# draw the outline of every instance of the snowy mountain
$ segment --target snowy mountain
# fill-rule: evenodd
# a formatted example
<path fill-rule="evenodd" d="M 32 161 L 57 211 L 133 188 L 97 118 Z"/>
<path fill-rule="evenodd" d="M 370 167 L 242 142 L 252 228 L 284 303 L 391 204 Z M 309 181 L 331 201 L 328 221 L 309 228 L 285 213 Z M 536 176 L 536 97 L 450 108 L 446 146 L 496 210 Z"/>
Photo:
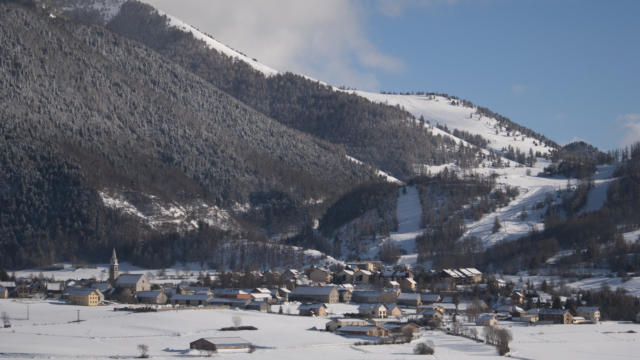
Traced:
<path fill-rule="evenodd" d="M 578 180 L 559 175 L 541 177 L 560 147 L 552 141 L 489 110 L 452 96 L 432 94 L 416 95 L 381 94 L 338 89 L 301 75 L 279 72 L 234 49 L 169 14 L 165 14 L 142 2 L 119 0 L 51 0 L 65 16 L 47 16 L 48 22 L 26 16 L 40 27 L 71 32 L 87 54 L 101 53 L 111 72 L 102 74 L 99 68 L 88 67 L 85 72 L 106 79 L 102 96 L 67 87 L 81 95 L 77 109 L 50 128 L 71 130 L 72 136 L 62 131 L 56 138 L 68 138 L 92 149 L 80 162 L 79 169 L 88 169 L 95 165 L 94 156 L 110 166 L 126 164 L 128 170 L 101 177 L 87 172 L 87 190 L 100 200 L 93 202 L 139 222 L 152 231 L 196 232 L 201 224 L 220 230 L 256 231 L 275 242 L 309 235 L 331 206 L 359 185 L 383 180 L 400 188 L 419 175 L 432 175 L 445 171 L 491 178 L 495 183 L 491 190 L 461 205 L 453 212 L 464 217 L 465 230 L 458 239 L 477 237 L 485 248 L 516 239 L 543 228 L 545 214 L 579 185 Z M 396 244 L 403 252 L 399 262 L 414 263 L 418 260 L 416 240 L 426 230 L 422 210 L 432 205 L 411 185 L 393 195 L 392 205 L 359 209 L 361 215 L 333 230 L 343 238 L 365 234 L 372 239 L 347 240 L 358 250 L 336 247 L 344 254 L 377 256 L 386 243 Z M 596 211 L 604 205 L 608 187 L 614 182 L 612 165 L 599 167 L 581 213 Z M 506 202 L 471 216 L 465 215 L 485 197 L 492 199 L 514 188 L 518 192 Z M 328 238 L 301 241 L 307 245 L 328 252 L 335 234 L 323 234 Z M 12 36 L 35 46 L 46 40 L 26 37 L 15 23 Z M 115 109 L 131 108 L 136 117 L 104 108 L 95 98 L 118 104 Z M 123 79 L 139 81 L 144 96 L 138 99 Z M 47 103 L 47 96 L 30 92 L 36 103 Z M 177 104 L 183 110 L 157 111 L 168 104 Z M 31 87 L 35 79 L 19 78 L 25 88 Z M 168 175 L 173 183 L 156 185 Z M 61 152 L 69 151 L 69 144 L 60 145 Z M 129 100 L 122 100 L 122 83 Z M 113 240 L 107 237 L 100 240 L 101 246 Z M 120 135 L 111 141 L 105 134 Z M 157 78 L 148 76 L 149 66 Z M 110 120 L 119 124 L 113 131 Z M 137 149 L 143 143 L 149 151 Z M 37 155 L 45 145 L 33 150 Z"/>

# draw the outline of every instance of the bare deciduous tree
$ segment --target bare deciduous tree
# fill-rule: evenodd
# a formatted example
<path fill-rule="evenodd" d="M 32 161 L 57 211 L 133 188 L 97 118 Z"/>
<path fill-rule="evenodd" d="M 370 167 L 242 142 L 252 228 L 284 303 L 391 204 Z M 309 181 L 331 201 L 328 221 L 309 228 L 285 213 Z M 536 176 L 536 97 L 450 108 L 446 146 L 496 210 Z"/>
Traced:
<path fill-rule="evenodd" d="M 149 358 L 149 357 L 148 353 L 149 349 L 148 345 L 144 344 L 139 344 L 137 347 L 137 348 L 140 353 L 139 358 Z"/>

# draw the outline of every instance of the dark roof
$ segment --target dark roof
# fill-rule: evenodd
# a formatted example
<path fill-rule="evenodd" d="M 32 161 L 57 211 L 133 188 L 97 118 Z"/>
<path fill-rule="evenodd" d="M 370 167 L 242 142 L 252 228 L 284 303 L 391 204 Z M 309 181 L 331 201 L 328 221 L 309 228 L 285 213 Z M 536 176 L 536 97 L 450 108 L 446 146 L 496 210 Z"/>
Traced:
<path fill-rule="evenodd" d="M 211 296 L 202 294 L 202 295 L 179 294 L 178 294 L 172 296 L 171 300 L 174 301 L 180 301 L 182 300 L 187 301 L 207 301 L 211 299 Z"/>
<path fill-rule="evenodd" d="M 239 337 L 212 337 L 208 338 L 202 338 L 198 340 L 203 340 L 215 345 L 219 348 L 230 347 L 243 346 L 250 347 L 251 343 L 244 339 Z"/>
<path fill-rule="evenodd" d="M 580 306 L 582 307 L 577 307 L 576 311 L 579 312 L 592 312 L 599 311 L 599 309 L 598 307 Z"/>
<path fill-rule="evenodd" d="M 84 288 L 69 288 L 65 293 L 68 295 L 89 295 L 94 292 L 100 292 L 96 289 Z"/>
<path fill-rule="evenodd" d="M 540 315 L 564 315 L 565 313 L 569 312 L 569 310 L 563 309 L 541 309 L 539 312 Z"/>
<path fill-rule="evenodd" d="M 243 289 L 223 288 L 218 288 L 213 290 L 214 294 L 217 295 L 235 295 L 248 294 L 252 291 Z"/>
<path fill-rule="evenodd" d="M 398 300 L 407 300 L 416 301 L 420 299 L 421 299 L 420 294 L 418 293 L 402 293 L 398 296 Z"/>
<path fill-rule="evenodd" d="M 119 275 L 116 281 L 116 284 L 120 286 L 127 286 L 136 285 L 144 275 L 145 274 L 121 274 L 123 275 Z"/>
<path fill-rule="evenodd" d="M 322 304 L 313 304 L 303 305 L 299 306 L 298 310 L 315 310 L 325 306 L 326 309 L 326 305 L 321 303 Z"/>
<path fill-rule="evenodd" d="M 141 291 L 136 294 L 136 297 L 141 298 L 157 298 L 161 293 L 161 291 Z"/>
<path fill-rule="evenodd" d="M 291 292 L 291 296 L 329 296 L 336 287 L 334 286 L 299 286 Z"/>
<path fill-rule="evenodd" d="M 245 306 L 250 303 L 251 303 L 251 300 L 247 299 L 243 299 L 223 298 L 213 298 L 207 301 L 211 304 L 215 304 L 230 305 L 234 306 L 236 305 Z"/>

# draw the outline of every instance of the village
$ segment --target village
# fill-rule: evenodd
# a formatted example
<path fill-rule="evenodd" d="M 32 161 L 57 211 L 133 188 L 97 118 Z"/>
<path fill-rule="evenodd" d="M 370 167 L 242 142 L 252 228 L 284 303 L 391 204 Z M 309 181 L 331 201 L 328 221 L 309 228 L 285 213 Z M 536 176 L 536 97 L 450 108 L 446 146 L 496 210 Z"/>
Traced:
<path fill-rule="evenodd" d="M 61 303 L 89 307 L 112 306 L 115 312 L 141 313 L 189 310 L 221 310 L 238 309 L 285 316 L 297 316 L 325 319 L 323 331 L 331 332 L 346 338 L 358 338 L 365 344 L 400 344 L 415 341 L 425 329 L 440 331 L 447 335 L 463 337 L 495 347 L 500 355 L 508 353 L 512 335 L 502 329 L 504 325 L 513 324 L 529 326 L 552 325 L 599 324 L 600 310 L 576 296 L 569 297 L 554 295 L 528 283 L 518 287 L 513 283 L 483 273 L 474 268 L 443 269 L 426 271 L 403 265 L 385 266 L 379 261 L 361 261 L 338 266 L 310 266 L 300 269 L 218 273 L 214 274 L 200 272 L 196 278 L 190 280 L 167 274 L 121 273 L 115 248 L 110 262 L 108 281 L 100 281 L 94 278 L 57 281 L 39 276 L 0 282 L 0 299 L 53 299 Z M 186 345 L 191 349 L 213 353 L 228 350 L 252 352 L 256 349 L 252 343 L 240 337 L 216 337 L 212 338 L 194 338 Z M 253 330 L 234 321 L 231 331 Z M 11 327 L 10 317 L 3 314 L 5 328 Z M 635 320 L 640 322 L 640 313 Z"/>

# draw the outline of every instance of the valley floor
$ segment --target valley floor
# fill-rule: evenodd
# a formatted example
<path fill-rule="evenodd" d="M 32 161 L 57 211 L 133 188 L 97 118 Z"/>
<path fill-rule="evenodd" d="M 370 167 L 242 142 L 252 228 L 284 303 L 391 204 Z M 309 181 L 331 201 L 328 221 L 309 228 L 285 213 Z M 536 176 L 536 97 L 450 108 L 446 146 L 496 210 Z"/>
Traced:
<path fill-rule="evenodd" d="M 197 358 L 204 355 L 188 350 L 190 342 L 203 337 L 240 336 L 258 347 L 254 353 L 223 354 L 226 359 L 299 359 L 302 354 L 307 359 L 415 359 L 412 350 L 417 342 L 429 340 L 435 344 L 436 355 L 421 357 L 427 359 L 500 358 L 493 347 L 464 338 L 451 336 L 438 331 L 425 331 L 412 344 L 373 346 L 354 346 L 361 338 L 349 338 L 323 331 L 327 319 L 261 313 L 254 311 L 226 310 L 187 310 L 132 314 L 127 312 L 113 311 L 113 306 L 83 307 L 67 305 L 53 301 L 40 301 L 0 300 L 0 311 L 6 311 L 12 319 L 13 328 L 0 329 L 0 358 L 25 359 L 55 358 L 60 359 L 85 359 L 132 358 L 137 357 L 137 344 L 148 344 L 153 359 Z M 512 356 L 521 359 L 564 359 L 572 357 L 583 359 L 635 359 L 640 349 L 640 324 L 605 322 L 595 325 L 549 325 L 527 326 L 515 324 L 506 326 L 513 332 Z M 258 331 L 242 331 L 231 334 L 216 329 L 231 325 L 234 316 L 240 317 L 243 325 L 257 326 Z M 82 322 L 75 322 L 79 309 Z M 29 309 L 29 319 L 27 319 L 27 304 Z"/>

